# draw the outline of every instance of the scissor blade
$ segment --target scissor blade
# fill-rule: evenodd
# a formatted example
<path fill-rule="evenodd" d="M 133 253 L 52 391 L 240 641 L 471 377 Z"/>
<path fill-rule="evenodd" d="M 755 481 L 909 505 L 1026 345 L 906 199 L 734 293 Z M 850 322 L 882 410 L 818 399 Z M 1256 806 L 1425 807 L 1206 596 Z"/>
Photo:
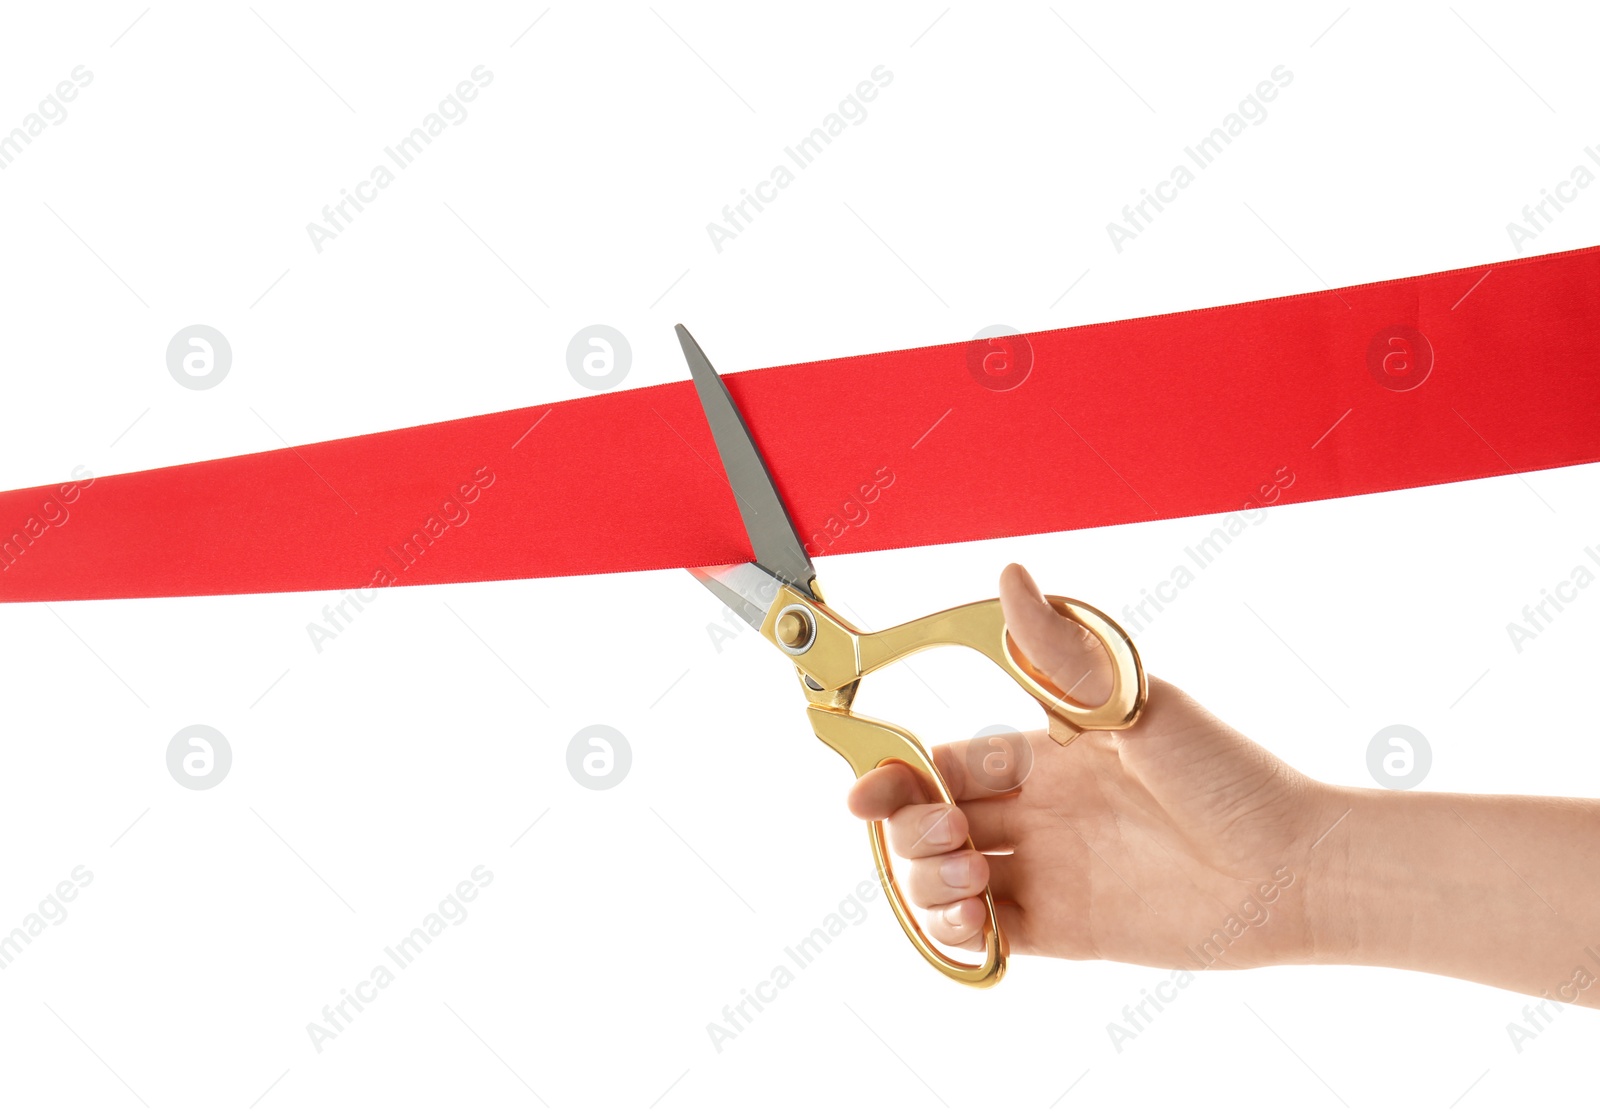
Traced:
<path fill-rule="evenodd" d="M 754 564 L 743 563 L 724 566 L 690 569 L 690 573 L 743 619 L 753 628 L 760 630 L 777 592 L 780 581 Z"/>
<path fill-rule="evenodd" d="M 680 323 L 676 330 L 756 559 L 760 567 L 809 596 L 815 572 L 748 429 L 723 382 L 689 332 Z"/>

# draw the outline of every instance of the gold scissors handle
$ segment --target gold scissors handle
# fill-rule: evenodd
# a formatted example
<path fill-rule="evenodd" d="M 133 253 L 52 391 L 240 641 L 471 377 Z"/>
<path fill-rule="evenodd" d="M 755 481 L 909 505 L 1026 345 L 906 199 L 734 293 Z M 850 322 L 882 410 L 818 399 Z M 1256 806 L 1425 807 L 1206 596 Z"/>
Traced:
<path fill-rule="evenodd" d="M 1077 622 L 1096 637 L 1110 658 L 1113 679 L 1111 697 L 1095 708 L 1078 703 L 1029 663 L 1007 634 L 998 600 L 971 603 L 870 635 L 854 629 L 821 601 L 812 564 L 747 426 L 727 388 L 689 332 L 679 324 L 677 334 L 754 553 L 755 562 L 693 569 L 694 576 L 728 606 L 795 661 L 815 733 L 849 762 L 859 777 L 886 763 L 905 763 L 924 778 L 943 802 L 953 804 L 951 793 L 927 750 L 911 734 L 886 723 L 852 714 L 851 706 L 861 678 L 901 658 L 934 646 L 959 645 L 975 649 L 996 663 L 1047 711 L 1052 738 L 1065 745 L 1086 729 L 1116 730 L 1132 725 L 1147 700 L 1146 678 L 1130 638 L 1110 617 L 1081 602 L 1056 596 L 1045 599 L 1062 615 Z M 947 957 L 918 926 L 893 874 L 881 822 L 873 822 L 869 830 L 879 875 L 897 919 L 922 956 L 948 977 L 977 988 L 995 984 L 1003 974 L 1007 951 L 991 892 L 986 891 L 985 961 L 970 965 Z"/>
<path fill-rule="evenodd" d="M 1148 699 L 1148 684 L 1136 649 L 1125 631 L 1107 615 L 1082 601 L 1047 595 L 1049 605 L 1093 634 L 1109 657 L 1112 673 L 1111 694 L 1101 705 L 1090 707 L 1077 703 L 1028 661 L 1007 633 L 999 600 L 993 599 L 961 606 L 875 633 L 860 633 L 820 601 L 782 584 L 766 616 L 761 633 L 794 659 L 809 698 L 808 714 L 817 736 L 847 760 L 858 778 L 886 763 L 905 763 L 921 776 L 942 802 L 954 805 L 952 794 L 927 749 L 905 730 L 850 711 L 860 678 L 906 656 L 937 646 L 963 646 L 976 650 L 997 664 L 1047 711 L 1051 737 L 1064 746 L 1086 729 L 1121 730 L 1133 725 Z M 892 869 L 881 820 L 868 824 L 873 853 L 882 884 L 899 923 L 921 955 L 943 974 L 968 986 L 985 987 L 998 983 L 1005 970 L 1007 950 L 991 891 L 985 889 L 984 961 L 970 964 L 949 957 L 928 937 L 914 917 Z"/>
<path fill-rule="evenodd" d="M 866 675 L 915 652 L 937 646 L 964 646 L 980 652 L 1003 669 L 1032 698 L 1043 707 L 1049 719 L 1051 737 L 1064 746 L 1085 730 L 1122 730 L 1132 725 L 1142 710 L 1147 696 L 1147 683 L 1137 650 L 1126 632 L 1106 614 L 1082 601 L 1051 595 L 1045 600 L 1060 614 L 1093 634 L 1109 657 L 1113 676 L 1111 695 L 1098 706 L 1086 707 L 1075 702 L 1027 659 L 1008 634 L 998 598 L 956 607 L 876 633 L 859 634 L 861 657 L 859 675 Z"/>
<path fill-rule="evenodd" d="M 849 762 L 858 778 L 885 763 L 906 763 L 932 787 L 942 802 L 954 806 L 954 801 L 930 754 L 914 737 L 893 725 L 839 710 L 812 705 L 807 711 L 815 734 Z M 1004 973 L 1008 953 L 991 893 L 986 889 L 985 957 L 982 963 L 968 964 L 947 956 L 922 930 L 901 890 L 890 861 L 882 820 L 868 822 L 869 835 L 880 882 L 898 921 L 918 952 L 940 972 L 960 983 L 982 988 L 998 983 Z M 975 848 L 969 837 L 966 848 Z"/>

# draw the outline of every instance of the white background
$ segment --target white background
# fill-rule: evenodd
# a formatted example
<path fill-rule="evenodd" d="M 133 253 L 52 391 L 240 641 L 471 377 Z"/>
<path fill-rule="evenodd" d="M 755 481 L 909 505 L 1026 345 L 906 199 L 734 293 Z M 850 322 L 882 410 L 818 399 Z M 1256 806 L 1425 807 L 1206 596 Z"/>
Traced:
<path fill-rule="evenodd" d="M 1599 142 L 1592 83 L 1596 18 L 1574 6 L 1041 6 L 498 6 L 406 12 L 267 1 L 246 5 L 27 5 L 3 16 L 0 127 L 10 129 L 79 64 L 94 81 L 0 176 L 4 342 L 0 488 L 273 448 L 582 395 L 564 363 L 569 338 L 595 321 L 622 329 L 636 356 L 624 389 L 684 377 L 671 323 L 687 321 L 724 371 L 962 339 L 995 322 L 1037 330 L 1485 263 L 1515 255 L 1505 227 Z M 937 978 L 912 954 L 881 898 L 736 1041 L 717 1053 L 705 1030 L 872 871 L 863 832 L 842 808 L 848 770 L 809 734 L 789 669 L 751 635 L 713 647 L 720 606 L 680 572 L 394 590 L 318 654 L 305 631 L 333 594 L 6 606 L 3 612 L 0 928 L 10 929 L 79 864 L 95 879 L 0 977 L 0 1111 L 314 1113 L 811 1109 L 1150 1112 L 1192 1107 L 1485 1113 L 1591 1097 L 1596 1016 L 1571 1009 L 1518 1054 L 1505 1031 L 1530 998 L 1427 975 L 1315 968 L 1205 974 L 1119 1055 L 1105 1029 L 1162 974 L 1131 966 L 1017 959 L 1001 987 L 978 995 Z M 1313 777 L 1371 787 L 1366 744 L 1380 726 L 1415 725 L 1435 752 L 1423 789 L 1600 795 L 1592 691 L 1600 590 L 1517 653 L 1504 627 L 1600 542 L 1600 471 L 1589 467 L 1271 511 L 1139 638 L 1147 663 Z M 1044 586 L 1120 612 L 1214 525 L 1172 522 L 821 561 L 829 593 L 878 626 L 986 595 L 1005 561 L 1026 561 Z M 1039 719 L 998 677 L 951 652 L 874 679 L 858 704 L 937 740 Z M 1106 226 L 1279 64 L 1295 74 L 1269 113 L 1119 255 Z M 469 112 L 319 255 L 304 229 L 480 63 L 495 75 Z M 879 64 L 895 77 L 855 125 L 719 255 L 704 229 Z M 305 1029 L 480 863 L 495 877 L 450 929 L 319 1055 Z M 167 340 L 193 322 L 223 331 L 235 364 L 216 389 L 186 391 L 164 367 Z M 168 739 L 195 722 L 227 735 L 234 767 L 211 791 L 181 788 L 165 766 Z M 626 734 L 633 767 L 614 790 L 589 791 L 567 773 L 568 740 L 594 722 Z M 1588 246 L 1600 235 L 1600 190 L 1589 191 L 1523 252 Z"/>

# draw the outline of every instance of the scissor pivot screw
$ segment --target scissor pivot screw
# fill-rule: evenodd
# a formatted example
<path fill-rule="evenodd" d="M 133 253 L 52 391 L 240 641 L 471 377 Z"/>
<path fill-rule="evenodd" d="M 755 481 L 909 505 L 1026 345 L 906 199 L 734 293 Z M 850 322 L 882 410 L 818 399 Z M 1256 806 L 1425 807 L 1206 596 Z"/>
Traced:
<path fill-rule="evenodd" d="M 811 647 L 815 639 L 816 627 L 814 618 L 808 609 L 801 605 L 789 605 L 780 611 L 774 626 L 774 633 L 779 644 L 792 655 L 799 655 Z"/>

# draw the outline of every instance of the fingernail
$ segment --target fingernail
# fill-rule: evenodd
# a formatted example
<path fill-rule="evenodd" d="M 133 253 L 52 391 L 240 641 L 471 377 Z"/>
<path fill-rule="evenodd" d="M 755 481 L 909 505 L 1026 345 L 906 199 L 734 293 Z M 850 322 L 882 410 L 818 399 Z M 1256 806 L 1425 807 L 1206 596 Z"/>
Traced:
<path fill-rule="evenodd" d="M 951 811 L 947 810 L 940 814 L 938 818 L 923 835 L 923 842 L 932 845 L 944 845 L 949 843 L 952 837 Z"/>
<path fill-rule="evenodd" d="M 1029 571 L 1024 567 L 1019 567 L 1021 571 L 1021 577 L 1025 588 L 1030 596 L 1040 601 L 1044 600 L 1043 596 L 1036 582 Z"/>
<path fill-rule="evenodd" d="M 942 859 L 939 870 L 940 879 L 947 885 L 953 887 L 965 887 L 971 883 L 972 875 L 972 865 L 970 859 L 960 854 Z"/>
<path fill-rule="evenodd" d="M 965 928 L 967 924 L 963 914 L 965 905 L 958 903 L 946 909 L 945 916 L 946 922 L 951 928 L 959 931 Z"/>

